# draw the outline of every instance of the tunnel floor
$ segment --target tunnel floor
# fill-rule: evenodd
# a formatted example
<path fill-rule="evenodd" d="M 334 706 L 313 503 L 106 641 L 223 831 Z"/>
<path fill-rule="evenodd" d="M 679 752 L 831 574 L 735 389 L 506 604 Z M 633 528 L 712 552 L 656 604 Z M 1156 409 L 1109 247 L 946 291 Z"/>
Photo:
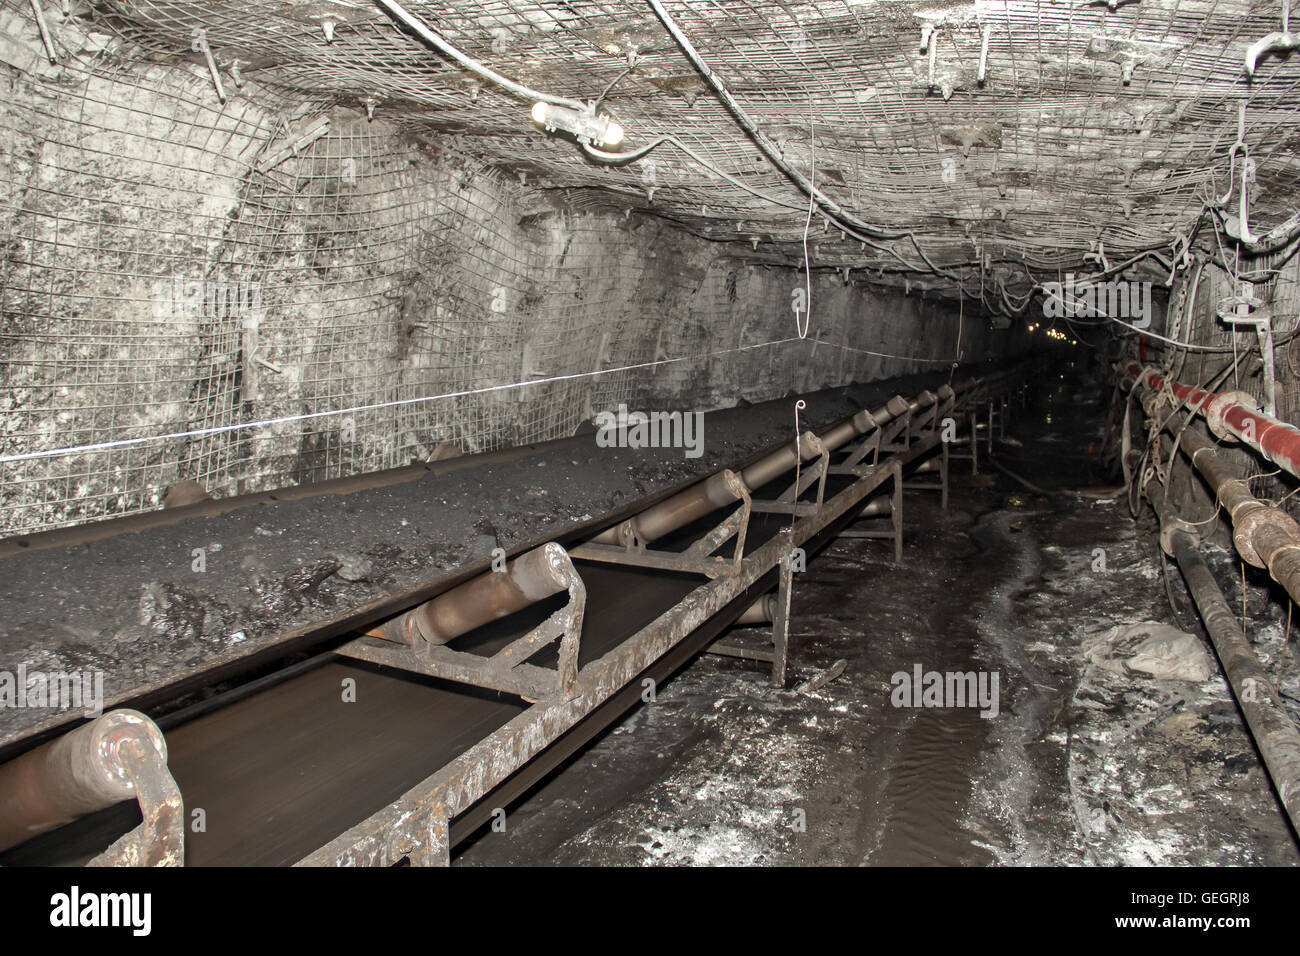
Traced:
<path fill-rule="evenodd" d="M 844 659 L 845 673 L 812 693 L 772 689 L 759 666 L 717 657 L 698 658 L 528 796 L 460 848 L 457 865 L 555 864 L 676 865 L 1298 864 L 1300 852 L 1210 650 L 1208 679 L 1158 679 L 1118 664 L 1122 645 L 1151 621 L 1202 634 L 1172 565 L 1168 571 L 1177 616 L 1166 597 L 1161 556 L 1151 527 L 1134 521 L 1118 488 L 1101 484 L 1089 446 L 1099 442 L 1106 395 L 1065 375 L 1037 389 L 1037 401 L 1011 419 L 994 457 L 1039 491 L 982 462 L 978 478 L 965 461 L 952 462 L 952 495 L 946 514 L 935 493 L 907 492 L 905 560 L 896 567 L 886 542 L 839 538 L 796 576 L 791 626 L 791 689 Z M 999 711 L 985 720 L 976 707 L 895 707 L 891 677 L 922 671 L 975 671 L 999 679 Z M 1285 619 L 1263 615 L 1264 599 L 1250 592 L 1256 649 L 1274 673 L 1285 650 Z M 1300 703 L 1293 667 L 1281 687 L 1290 704 Z M 1220 582 L 1233 581 L 1230 556 L 1219 554 Z"/>

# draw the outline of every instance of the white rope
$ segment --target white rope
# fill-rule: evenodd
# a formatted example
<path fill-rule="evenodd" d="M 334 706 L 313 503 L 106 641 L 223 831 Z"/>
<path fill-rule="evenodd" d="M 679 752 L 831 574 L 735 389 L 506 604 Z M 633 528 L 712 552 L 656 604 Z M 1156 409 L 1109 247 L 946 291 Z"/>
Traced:
<path fill-rule="evenodd" d="M 244 430 L 427 403 L 446 399 L 493 393 L 521 388 L 669 365 L 687 361 L 699 361 L 721 355 L 783 345 L 802 340 L 796 336 L 762 343 L 719 350 L 700 355 L 665 359 L 587 372 L 566 374 L 500 385 L 488 386 L 445 393 L 355 406 L 168 433 L 0 456 L 0 464 L 50 458 L 130 447 L 159 442 L 198 438 Z M 917 362 L 945 364 L 951 360 L 916 358 L 836 345 L 840 349 L 886 358 Z"/>

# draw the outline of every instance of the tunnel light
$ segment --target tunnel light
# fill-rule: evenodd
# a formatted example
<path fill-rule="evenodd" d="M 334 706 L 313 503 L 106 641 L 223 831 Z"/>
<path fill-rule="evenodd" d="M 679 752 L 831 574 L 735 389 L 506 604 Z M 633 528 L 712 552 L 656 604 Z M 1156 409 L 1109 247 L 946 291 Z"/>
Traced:
<path fill-rule="evenodd" d="M 593 107 L 582 111 L 539 101 L 531 107 L 531 116 L 534 122 L 540 125 L 550 134 L 562 129 L 580 140 L 599 146 L 610 147 L 619 145 L 623 140 L 625 133 L 623 127 L 605 114 L 597 114 Z"/>

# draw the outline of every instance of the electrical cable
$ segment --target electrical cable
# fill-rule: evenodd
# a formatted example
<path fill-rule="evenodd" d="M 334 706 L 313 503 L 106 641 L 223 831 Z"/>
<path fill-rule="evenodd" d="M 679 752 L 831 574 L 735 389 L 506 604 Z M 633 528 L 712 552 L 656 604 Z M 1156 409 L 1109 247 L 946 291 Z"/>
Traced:
<path fill-rule="evenodd" d="M 834 219 L 854 230 L 877 239 L 911 238 L 915 241 L 913 234 L 906 231 L 889 231 L 865 222 L 850 214 L 831 198 L 827 196 L 782 157 L 776 147 L 758 127 L 735 99 L 721 79 L 709 66 L 677 23 L 658 0 L 647 0 L 650 6 L 691 63 L 768 160 Z"/>
<path fill-rule="evenodd" d="M 750 117 L 659 0 L 647 0 L 651 8 L 687 58 L 760 151 L 796 188 L 809 197 L 809 209 L 815 205 L 825 220 L 845 235 L 897 260 L 908 272 L 929 273 L 960 284 L 963 290 L 967 279 L 951 269 L 938 266 L 926 253 L 913 230 L 888 230 L 859 219 L 832 199 L 784 159 L 777 148 Z M 395 0 L 375 0 L 387 13 L 434 49 L 478 75 L 524 100 L 544 102 L 586 113 L 602 102 L 614 85 L 634 69 L 632 64 L 615 78 L 591 104 L 538 91 L 509 78 L 468 55 Z M 597 162 L 619 166 L 637 161 L 664 143 L 672 144 L 697 164 L 751 195 L 773 205 L 803 211 L 803 205 L 768 196 L 714 165 L 674 136 L 667 135 L 628 153 L 609 153 L 580 140 L 583 153 Z M 1014 302 L 1004 282 L 994 279 L 997 301 L 990 303 L 983 289 L 979 296 L 982 306 L 1015 319 L 1023 315 L 1037 293 L 1043 291 L 1041 282 L 1032 284 L 1019 303 Z M 1143 258 L 1154 258 L 1166 268 L 1176 272 L 1173 264 L 1154 247 L 1140 251 L 1125 261 L 1088 276 L 1080 281 L 1093 282 L 1117 273 Z M 1207 211 L 1211 212 L 1220 257 L 1229 273 L 1236 274 L 1227 260 L 1219 234 L 1216 205 L 1203 201 L 1194 228 L 1185 235 L 1189 247 Z M 1288 221 L 1268 234 L 1269 240 L 1285 236 L 1275 247 L 1247 251 L 1257 254 L 1274 251 L 1300 237 L 1300 222 Z M 924 265 L 910 262 L 894 249 L 877 244 L 879 240 L 907 239 Z M 1189 350 L 1206 351 L 1210 350 L 1180 343 L 1128 325 L 1133 330 Z M 1236 146 L 1230 152 L 1230 178 L 1236 168 Z M 804 235 L 805 253 L 811 219 L 811 211 L 806 219 Z M 1238 266 L 1243 240 L 1238 240 Z M 1128 324 L 1108 316 L 1120 325 Z M 981 261 L 981 279 L 985 268 Z"/>
<path fill-rule="evenodd" d="M 810 196 L 803 236 L 803 247 L 805 270 L 805 296 L 806 314 L 801 327 L 798 310 L 795 314 L 796 331 L 800 339 L 805 339 L 808 333 L 811 321 L 812 296 L 811 289 L 811 267 L 808 246 L 808 238 L 814 207 L 814 201 Z M 815 153 L 815 128 L 811 94 L 809 104 L 810 134 L 810 166 L 811 182 L 815 185 L 816 168 Z"/>
<path fill-rule="evenodd" d="M 582 112 L 587 111 L 587 104 L 576 100 L 540 92 L 508 78 L 464 53 L 417 17 L 410 13 L 394 0 L 376 0 L 378 5 L 422 40 L 464 67 L 519 97 L 533 102 L 542 101 Z"/>

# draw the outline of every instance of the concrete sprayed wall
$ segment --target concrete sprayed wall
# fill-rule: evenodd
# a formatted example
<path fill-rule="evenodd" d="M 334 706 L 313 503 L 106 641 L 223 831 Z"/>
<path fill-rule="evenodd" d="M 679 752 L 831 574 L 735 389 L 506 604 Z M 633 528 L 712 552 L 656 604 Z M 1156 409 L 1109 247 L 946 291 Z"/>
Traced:
<path fill-rule="evenodd" d="M 272 113 L 244 95 L 219 104 L 201 68 L 109 68 L 93 57 L 54 67 L 12 37 L 1 47 L 6 125 L 0 132 L 0 222 L 6 249 L 0 272 L 3 330 L 0 334 L 0 534 L 40 530 L 159 507 L 169 486 L 191 478 L 219 497 L 392 467 L 427 458 L 444 442 L 467 454 L 568 435 L 595 412 L 612 407 L 709 409 L 905 372 L 944 369 L 958 355 L 979 360 L 1011 347 L 1010 334 L 920 297 L 880 297 L 832 272 L 813 275 L 808 338 L 798 339 L 792 302 L 804 273 L 745 261 L 746 244 L 708 243 L 653 216 L 502 173 L 477 160 L 470 141 L 422 138 L 353 111 L 305 107 Z M 108 39 L 87 34 L 84 48 L 98 52 Z"/>

